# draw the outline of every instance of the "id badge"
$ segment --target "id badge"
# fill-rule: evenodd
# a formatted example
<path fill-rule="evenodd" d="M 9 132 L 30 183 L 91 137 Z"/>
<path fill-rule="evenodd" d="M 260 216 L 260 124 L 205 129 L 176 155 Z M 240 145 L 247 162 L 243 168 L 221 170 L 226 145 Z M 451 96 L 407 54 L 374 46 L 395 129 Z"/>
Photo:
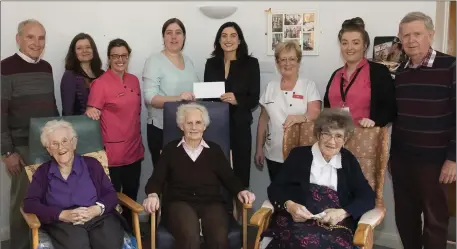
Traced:
<path fill-rule="evenodd" d="M 350 113 L 350 108 L 348 107 L 343 107 L 341 109 L 344 111 L 348 111 L 346 112 Z"/>

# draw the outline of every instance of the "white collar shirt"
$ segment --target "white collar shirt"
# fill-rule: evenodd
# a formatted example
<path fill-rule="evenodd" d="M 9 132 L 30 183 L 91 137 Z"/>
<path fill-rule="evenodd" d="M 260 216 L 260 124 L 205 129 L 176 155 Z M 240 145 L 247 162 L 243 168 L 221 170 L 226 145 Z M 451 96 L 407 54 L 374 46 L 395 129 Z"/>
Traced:
<path fill-rule="evenodd" d="M 33 59 L 19 51 L 16 53 L 24 60 L 29 63 L 36 64 L 40 61 L 40 58 L 39 58 L 36 60 Z"/>
<path fill-rule="evenodd" d="M 342 168 L 341 158 L 341 154 L 339 153 L 335 155 L 331 158 L 329 162 L 325 160 L 320 150 L 317 141 L 312 147 L 312 151 L 313 159 L 311 167 L 310 179 L 310 183 L 316 184 L 321 186 L 325 186 L 337 191 L 338 178 L 337 175 L 337 170 Z"/>
<path fill-rule="evenodd" d="M 203 150 L 205 148 L 209 148 L 209 145 L 202 139 L 199 145 L 195 148 L 194 149 L 192 148 L 188 145 L 183 137 L 176 147 L 178 147 L 181 145 L 183 145 L 183 147 L 188 156 L 192 159 L 191 160 L 195 162 Z"/>

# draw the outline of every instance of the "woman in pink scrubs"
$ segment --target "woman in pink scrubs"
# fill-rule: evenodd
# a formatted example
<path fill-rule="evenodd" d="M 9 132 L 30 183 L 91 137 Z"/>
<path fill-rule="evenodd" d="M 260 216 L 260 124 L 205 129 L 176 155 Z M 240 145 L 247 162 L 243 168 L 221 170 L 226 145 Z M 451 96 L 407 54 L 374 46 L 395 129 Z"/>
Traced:
<path fill-rule="evenodd" d="M 396 108 L 395 89 L 394 82 L 388 68 L 384 65 L 368 60 L 365 56 L 370 43 L 369 35 L 365 29 L 364 21 L 359 17 L 355 17 L 344 21 L 338 35 L 341 55 L 345 62 L 344 66 L 336 70 L 332 75 L 327 86 L 324 98 L 324 108 L 341 108 L 348 111 L 351 115 L 355 124 L 361 127 L 385 126 L 393 121 L 396 115 Z"/>
<path fill-rule="evenodd" d="M 110 42 L 108 46 L 108 57 L 109 67 L 107 71 L 98 78 L 92 82 L 86 111 L 86 115 L 95 120 L 100 120 L 103 141 L 107 155 L 111 180 L 117 192 L 122 192 L 134 200 L 136 200 L 139 187 L 141 170 L 141 165 L 144 155 L 144 148 L 142 143 L 140 118 L 141 116 L 141 91 L 138 78 L 132 74 L 126 72 L 128 66 L 131 49 L 127 43 L 121 39 L 115 39 Z M 131 216 L 129 210 L 125 208 L 123 214 L 128 221 L 131 221 Z"/>

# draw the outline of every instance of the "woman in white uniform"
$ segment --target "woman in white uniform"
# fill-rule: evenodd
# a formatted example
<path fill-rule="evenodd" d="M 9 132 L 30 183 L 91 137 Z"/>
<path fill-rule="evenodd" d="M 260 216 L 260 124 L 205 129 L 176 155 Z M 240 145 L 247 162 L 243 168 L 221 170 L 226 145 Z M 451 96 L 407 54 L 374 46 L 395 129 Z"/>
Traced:
<path fill-rule="evenodd" d="M 293 41 L 287 41 L 277 45 L 275 51 L 275 57 L 276 65 L 281 75 L 280 81 L 276 80 L 270 81 L 260 98 L 261 110 L 258 122 L 257 135 L 257 145 L 255 157 L 255 163 L 262 170 L 265 159 L 266 161 L 271 182 L 278 173 L 284 161 L 282 153 L 282 147 L 284 130 L 294 124 L 315 120 L 321 111 L 321 98 L 314 82 L 308 79 L 303 78 L 299 78 L 299 69 L 302 56 L 299 44 Z"/>

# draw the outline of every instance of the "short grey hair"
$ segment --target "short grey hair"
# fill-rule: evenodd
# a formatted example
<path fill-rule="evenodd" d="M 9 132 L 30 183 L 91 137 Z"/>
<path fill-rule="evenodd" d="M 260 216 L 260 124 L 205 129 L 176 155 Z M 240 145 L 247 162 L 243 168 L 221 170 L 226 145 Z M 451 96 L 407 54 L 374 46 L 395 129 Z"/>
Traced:
<path fill-rule="evenodd" d="M 427 15 L 422 12 L 410 12 L 400 21 L 400 25 L 416 21 L 423 21 L 426 28 L 430 31 L 434 31 L 434 26 L 433 21 L 431 17 Z"/>
<path fill-rule="evenodd" d="M 352 118 L 348 111 L 344 110 L 340 108 L 325 108 L 318 117 L 315 121 L 313 133 L 316 138 L 319 139 L 320 133 L 328 131 L 331 129 L 343 129 L 345 132 L 345 137 L 350 138 L 354 131 L 354 123 Z"/>
<path fill-rule="evenodd" d="M 40 139 L 41 142 L 44 147 L 48 147 L 49 141 L 48 139 L 49 135 L 57 130 L 63 129 L 67 129 L 70 133 L 72 138 L 77 136 L 76 132 L 70 122 L 63 120 L 52 120 L 47 122 L 41 130 L 41 134 Z"/>
<path fill-rule="evenodd" d="M 186 112 L 190 110 L 199 110 L 202 114 L 202 118 L 205 125 L 206 126 L 210 125 L 210 121 L 209 114 L 205 106 L 195 103 L 191 103 L 187 104 L 183 104 L 178 107 L 176 118 L 176 123 L 177 121 L 178 126 L 180 126 L 184 123 L 185 117 Z"/>
<path fill-rule="evenodd" d="M 38 20 L 34 19 L 28 19 L 23 21 L 18 24 L 17 33 L 17 35 L 22 35 L 24 29 L 26 25 L 31 24 L 33 24 L 40 25 L 45 31 L 46 34 L 46 31 L 44 27 Z"/>

